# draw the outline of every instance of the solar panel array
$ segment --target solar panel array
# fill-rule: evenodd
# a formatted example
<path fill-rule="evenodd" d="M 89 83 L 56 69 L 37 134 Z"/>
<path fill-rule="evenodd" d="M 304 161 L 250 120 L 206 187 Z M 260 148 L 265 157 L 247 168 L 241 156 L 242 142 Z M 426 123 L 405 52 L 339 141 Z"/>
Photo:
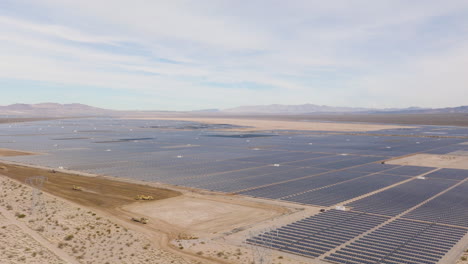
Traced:
<path fill-rule="evenodd" d="M 406 218 L 451 225 L 459 226 L 468 228 L 468 182 L 463 182 L 463 183 L 444 193 L 405 215 L 403 216 Z"/>
<path fill-rule="evenodd" d="M 355 264 L 373 264 L 377 263 L 394 264 L 400 263 L 411 264 L 435 264 L 466 234 L 467 230 L 460 228 L 450 227 L 434 224 L 417 222 L 405 220 L 396 220 L 360 238 L 327 257 L 325 259 L 336 263 Z"/>
<path fill-rule="evenodd" d="M 304 192 L 347 181 L 357 178 L 367 176 L 368 173 L 345 171 L 334 171 L 324 173 L 311 177 L 304 178 L 276 184 L 256 188 L 239 192 L 241 194 L 253 196 L 258 197 L 274 199 L 279 199 L 288 197 L 292 195 Z"/>
<path fill-rule="evenodd" d="M 392 137 L 369 135 L 364 132 L 356 132 L 352 135 L 311 131 L 276 131 L 244 133 L 214 130 L 234 127 L 226 124 L 202 124 L 194 122 L 159 120 L 129 120 L 106 118 L 88 119 L 57 120 L 10 124 L 0 124 L 0 148 L 40 152 L 47 155 L 5 157 L 1 159 L 55 168 L 62 167 L 78 171 L 173 184 L 204 189 L 320 206 L 331 206 L 355 199 L 360 199 L 346 204 L 352 211 L 329 210 L 250 239 L 249 243 L 272 247 L 282 251 L 313 257 L 333 252 L 326 260 L 342 263 L 392 263 L 434 263 L 446 253 L 468 229 L 468 212 L 467 187 L 468 170 L 444 169 L 434 171 L 433 167 L 407 166 L 381 164 L 381 160 L 417 153 L 443 154 L 468 151 L 468 146 L 463 138 L 438 138 L 434 136 L 468 137 L 468 128 L 429 126 L 416 126 L 412 128 L 383 130 L 378 132 Z M 391 222 L 362 237 L 358 237 L 387 221 Z M 361 199 L 359 197 L 387 187 L 391 188 Z M 411 178 L 425 173 L 425 181 Z M 332 251 L 349 241 L 353 242 L 337 251 Z M 396 220 L 391 218 L 410 210 Z M 461 184 L 442 194 L 440 193 L 460 183 Z"/>
<path fill-rule="evenodd" d="M 430 178 L 449 179 L 454 180 L 460 180 L 460 181 L 465 179 L 468 178 L 468 170 L 458 169 L 452 169 L 444 168 L 426 175 L 425 176 L 425 177 Z"/>
<path fill-rule="evenodd" d="M 282 199 L 284 200 L 307 204 L 325 206 L 330 206 L 377 190 L 397 183 L 407 179 L 406 177 L 394 175 L 379 174 L 366 177 L 363 177 L 324 188 L 302 193 L 284 198 Z"/>
<path fill-rule="evenodd" d="M 396 216 L 426 200 L 427 199 L 441 192 L 456 183 L 455 182 L 435 179 L 428 179 L 424 180 L 418 179 L 414 179 L 391 188 L 345 205 L 353 209 L 351 210 L 390 216 Z"/>
<path fill-rule="evenodd" d="M 247 239 L 247 243 L 262 246 L 270 247 L 281 251 L 313 257 L 317 257 L 343 243 L 352 239 L 360 234 L 369 230 L 386 221 L 386 217 L 377 216 L 360 213 L 350 212 L 335 210 L 329 210 L 329 211 L 301 220 L 272 231 L 261 234 L 259 236 Z"/>
<path fill-rule="evenodd" d="M 431 167 L 411 166 L 400 166 L 386 171 L 386 173 L 397 175 L 407 176 L 411 177 L 413 176 L 417 176 L 428 172 L 433 170 L 435 169 Z"/>

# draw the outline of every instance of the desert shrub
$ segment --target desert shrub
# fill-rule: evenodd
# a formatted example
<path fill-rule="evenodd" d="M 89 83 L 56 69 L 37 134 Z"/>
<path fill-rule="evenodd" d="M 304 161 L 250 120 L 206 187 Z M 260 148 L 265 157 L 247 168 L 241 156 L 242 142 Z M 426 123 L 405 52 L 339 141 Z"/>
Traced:
<path fill-rule="evenodd" d="M 58 244 L 58 248 L 62 249 L 63 248 L 68 245 L 66 244 L 68 243 L 59 242 Z"/>
<path fill-rule="evenodd" d="M 17 213 L 14 215 L 18 218 L 22 218 L 26 217 L 26 215 L 21 213 Z"/>

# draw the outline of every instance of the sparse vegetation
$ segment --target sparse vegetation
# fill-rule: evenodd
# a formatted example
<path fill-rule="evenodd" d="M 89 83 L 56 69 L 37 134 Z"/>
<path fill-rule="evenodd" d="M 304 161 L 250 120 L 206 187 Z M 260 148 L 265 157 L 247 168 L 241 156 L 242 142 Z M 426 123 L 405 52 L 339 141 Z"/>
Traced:
<path fill-rule="evenodd" d="M 25 218 L 26 216 L 26 215 L 21 213 L 17 213 L 14 215 L 18 218 Z"/>
<path fill-rule="evenodd" d="M 17 183 L 0 175 L 0 205 L 10 211 L 14 209 L 16 218 L 28 218 L 22 222 L 48 240 L 54 243 L 59 248 L 83 263 L 132 263 L 136 262 L 140 263 L 154 261 L 158 263 L 179 263 L 180 257 L 166 251 L 154 248 L 144 235 L 128 229 L 113 222 L 96 212 L 89 211 L 89 213 L 65 202 L 43 193 L 44 207 L 33 215 L 27 215 L 20 212 L 29 210 L 30 202 L 26 201 L 31 197 L 30 188 Z M 0 263 L 36 263 L 63 264 L 63 262 L 32 239 L 20 232 L 15 225 L 3 224 L 0 213 L 0 231 Z M 7 248 L 14 248 L 21 239 L 28 239 L 25 243 L 21 242 L 20 251 L 4 251 L 3 245 L 7 245 Z M 10 239 L 12 235 L 17 235 L 19 239 Z M 35 259 L 32 262 L 28 259 Z M 6 238 L 8 243 L 4 243 Z M 29 243 L 37 243 L 33 245 Z"/>

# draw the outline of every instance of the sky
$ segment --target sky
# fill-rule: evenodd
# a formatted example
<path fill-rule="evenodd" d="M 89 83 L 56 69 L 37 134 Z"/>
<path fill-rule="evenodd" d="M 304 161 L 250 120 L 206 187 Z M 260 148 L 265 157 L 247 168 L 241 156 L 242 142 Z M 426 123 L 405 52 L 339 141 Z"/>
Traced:
<path fill-rule="evenodd" d="M 223 109 L 244 105 L 289 104 L 313 104 L 335 106 L 374 107 L 448 107 L 468 105 L 468 0 L 436 0 L 330 0 L 280 1 L 272 0 L 154 1 L 132 0 L 44 0 L 38 1 L 0 0 L 0 104 L 53 102 L 64 103 L 82 103 L 110 109 L 169 110 Z"/>

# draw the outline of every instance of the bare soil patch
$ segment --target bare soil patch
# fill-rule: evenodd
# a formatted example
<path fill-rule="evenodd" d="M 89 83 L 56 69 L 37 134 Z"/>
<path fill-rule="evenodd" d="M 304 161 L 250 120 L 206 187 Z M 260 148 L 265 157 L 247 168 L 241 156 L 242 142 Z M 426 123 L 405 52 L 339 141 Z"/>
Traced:
<path fill-rule="evenodd" d="M 214 200 L 195 197 L 182 196 L 149 203 L 137 203 L 123 207 L 125 210 L 148 216 L 148 217 L 155 218 L 188 230 L 191 232 L 216 233 L 230 230 L 262 221 L 282 214 L 277 210 L 271 210 L 256 207 L 253 203 L 249 204 L 244 202 L 243 204 L 232 202 Z"/>
<path fill-rule="evenodd" d="M 386 162 L 387 164 L 404 165 L 421 166 L 439 168 L 467 169 L 468 169 L 468 156 L 456 155 L 445 155 L 423 154 L 414 155 L 396 159 Z"/>
<path fill-rule="evenodd" d="M 37 168 L 8 164 L 4 163 L 0 163 L 0 167 L 4 169 L 0 172 L 4 175 L 24 183 L 28 177 L 40 175 L 48 177 L 48 182 L 44 184 L 43 190 L 50 193 L 77 203 L 86 206 L 102 208 L 113 208 L 128 204 L 135 202 L 135 196 L 141 194 L 153 196 L 157 200 L 164 199 L 177 196 L 182 194 L 176 191 L 137 184 L 112 180 L 104 177 L 91 177 L 69 174 L 58 171 L 54 172 Z M 79 191 L 73 190 L 73 185 L 82 187 L 84 191 Z"/>
<path fill-rule="evenodd" d="M 0 148 L 0 157 L 16 156 L 29 155 L 36 155 L 37 153 L 28 152 L 22 151 L 13 150 Z"/>

